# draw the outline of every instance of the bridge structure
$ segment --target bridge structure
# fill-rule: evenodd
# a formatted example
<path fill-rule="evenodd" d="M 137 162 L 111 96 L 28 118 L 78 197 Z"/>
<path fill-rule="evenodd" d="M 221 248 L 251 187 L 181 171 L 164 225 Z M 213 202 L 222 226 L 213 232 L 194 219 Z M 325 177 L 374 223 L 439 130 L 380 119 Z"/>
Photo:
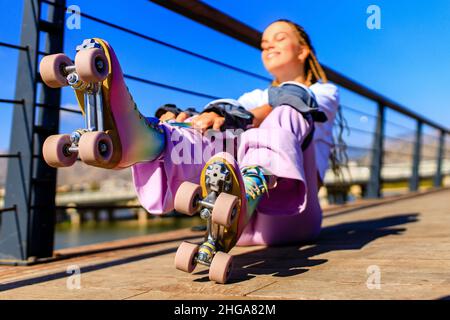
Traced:
<path fill-rule="evenodd" d="M 445 177 L 449 175 L 450 152 L 446 145 L 449 129 L 325 66 L 329 79 L 340 87 L 375 103 L 377 112 L 375 116 L 355 106 L 348 106 L 342 101 L 341 111 L 373 118 L 375 124 L 372 131 L 349 127 L 353 130 L 370 136 L 371 146 L 366 148 L 348 145 L 348 149 L 364 151 L 367 156 L 364 161 L 356 161 L 348 168 L 349 176 L 339 180 L 328 171 L 325 181 L 327 188 L 340 187 L 347 188 L 360 184 L 362 200 L 350 208 L 346 205 L 332 206 L 326 210 L 325 241 L 320 248 L 305 249 L 312 255 L 327 253 L 325 260 L 337 259 L 344 273 L 347 266 L 334 250 L 325 249 L 332 246 L 350 247 L 350 255 L 370 242 L 379 247 L 367 252 L 355 252 L 355 257 L 361 253 L 361 266 L 374 257 L 389 267 L 395 256 L 383 255 L 378 238 L 388 239 L 386 247 L 400 243 L 411 250 L 419 250 L 420 240 L 429 241 L 430 246 L 449 238 L 433 228 L 445 222 L 448 216 L 445 200 L 448 192 L 444 185 Z M 176 234 L 161 235 L 154 239 L 137 239 L 120 245 L 108 244 L 104 247 L 84 248 L 54 252 L 55 217 L 57 209 L 68 209 L 83 202 L 80 197 L 93 197 L 84 204 L 105 206 L 106 195 L 56 195 L 57 170 L 46 165 L 41 153 L 43 143 L 47 137 L 59 131 L 60 116 L 62 112 L 79 113 L 78 111 L 61 107 L 61 90 L 48 88 L 42 85 L 38 70 L 38 61 L 45 55 L 63 52 L 65 17 L 68 8 L 65 0 L 24 0 L 21 41 L 17 44 L 0 42 L 1 50 L 17 50 L 19 55 L 15 97 L 0 97 L 0 103 L 13 106 L 13 122 L 9 153 L 0 156 L 8 159 L 4 204 L 0 210 L 0 265 L 34 265 L 39 262 L 53 261 L 57 257 L 65 261 L 117 250 L 123 253 L 123 261 L 139 261 L 131 257 L 139 252 L 139 257 L 150 258 L 160 256 L 152 251 L 157 249 L 164 258 L 161 262 L 167 267 L 167 256 L 173 257 L 174 250 L 164 247 L 149 247 L 160 241 L 173 244 L 177 236 L 197 240 L 199 235 L 186 230 Z M 150 0 L 155 3 L 259 50 L 261 32 L 200 1 L 188 0 Z M 271 79 L 135 31 L 83 12 L 81 17 L 109 27 L 125 34 L 158 44 L 239 73 L 265 80 L 269 83 Z M 36 267 L 35 277 L 26 276 L 12 267 L 4 267 L 5 276 L 0 276 L 0 291 L 16 289 L 20 297 L 21 284 L 39 285 L 42 279 L 56 280 L 61 271 L 61 262 L 51 262 L 49 269 Z M 386 126 L 402 126 L 387 117 L 392 111 L 416 123 L 410 140 L 388 135 Z M 147 85 L 160 87 L 210 99 L 219 97 L 126 74 L 125 78 Z M 418 260 L 409 261 L 403 252 L 398 252 L 406 264 L 413 262 L 437 276 L 440 263 L 446 264 L 446 256 L 441 254 L 428 269 L 426 260 L 435 258 L 424 253 Z M 257 285 L 254 291 L 270 297 L 277 296 L 273 291 L 263 289 L 265 285 L 277 287 L 279 280 L 267 279 L 276 266 L 269 264 Z M 383 197 L 383 185 L 388 182 L 402 182 L 408 190 L 407 198 Z M 410 142 L 413 151 L 407 154 L 388 148 L 388 141 Z M 98 262 L 102 265 L 119 266 L 107 254 L 96 262 L 86 259 L 86 269 L 96 271 L 90 267 Z M 402 242 L 400 236 L 407 233 L 405 227 L 394 228 L 393 225 L 408 224 L 412 218 L 414 231 Z M 388 155 L 397 152 L 410 160 L 394 163 L 386 160 Z M 432 190 L 424 196 L 420 189 L 422 180 L 429 180 Z M 174 283 L 169 289 L 151 293 L 174 297 L 172 290 L 181 284 Z M 252 252 L 250 256 L 260 260 L 261 251 L 236 249 L 239 253 Z M 450 289 L 438 278 L 432 278 L 430 283 L 439 282 L 442 295 Z M 298 255 L 298 263 L 309 263 L 308 256 Z M 248 278 L 246 259 L 240 275 Z M 424 157 L 423 150 L 432 148 L 432 156 Z M 420 283 L 421 278 L 410 277 L 411 283 Z M 287 276 L 300 276 L 301 272 L 288 272 Z M 383 235 L 398 235 L 397 241 Z M 251 297 L 251 289 L 241 296 Z M 311 278 L 311 291 L 317 282 Z M 341 237 L 356 234 L 341 242 Z M 293 295 L 278 294 L 283 297 L 300 297 Z M 397 216 L 389 216 L 389 212 L 398 212 Z M 374 207 L 382 208 L 382 213 L 376 209 L 366 209 Z M 270 250 L 269 256 L 279 254 Z M 426 133 L 429 128 L 434 134 Z M 359 223 L 353 219 L 363 219 Z M 431 207 L 437 209 L 430 213 Z"/>

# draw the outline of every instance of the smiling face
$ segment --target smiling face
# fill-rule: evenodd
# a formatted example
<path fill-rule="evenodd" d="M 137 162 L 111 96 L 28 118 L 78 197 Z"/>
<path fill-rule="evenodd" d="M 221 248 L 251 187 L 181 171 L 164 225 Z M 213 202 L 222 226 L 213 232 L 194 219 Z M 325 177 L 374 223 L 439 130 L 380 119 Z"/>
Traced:
<path fill-rule="evenodd" d="M 261 46 L 262 52 L 262 60 L 265 67 L 275 78 L 278 82 L 293 81 L 305 82 L 304 65 L 310 51 L 307 46 L 301 44 L 296 30 L 288 22 L 280 21 L 271 24 L 267 27 L 262 36 Z"/>

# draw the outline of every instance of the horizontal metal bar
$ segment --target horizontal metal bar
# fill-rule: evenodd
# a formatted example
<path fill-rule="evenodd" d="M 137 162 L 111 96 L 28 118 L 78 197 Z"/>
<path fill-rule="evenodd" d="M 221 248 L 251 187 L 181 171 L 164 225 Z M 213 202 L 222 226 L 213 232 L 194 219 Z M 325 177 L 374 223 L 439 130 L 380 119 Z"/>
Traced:
<path fill-rule="evenodd" d="M 351 107 L 344 105 L 340 104 L 343 108 L 352 112 L 360 114 L 376 119 L 377 117 L 376 115 L 372 115 L 361 111 Z M 403 128 L 412 131 L 416 129 L 409 128 L 407 127 L 388 120 L 385 120 L 385 123 L 388 124 L 398 127 L 402 127 Z M 400 138 L 398 138 L 391 136 L 385 134 L 384 136 L 391 139 L 401 140 L 412 143 L 412 141 L 405 140 Z"/>
<path fill-rule="evenodd" d="M 439 136 L 428 133 L 422 132 L 422 135 L 425 136 L 432 138 L 436 140 L 439 140 Z"/>
<path fill-rule="evenodd" d="M 408 140 L 401 138 L 395 137 L 390 135 L 386 135 L 385 133 L 385 136 L 386 138 L 400 141 L 410 143 L 416 143 L 413 141 Z M 424 146 L 433 146 L 430 144 L 421 144 Z M 429 135 L 422 133 L 422 135 L 424 135 L 429 136 L 434 138 L 434 136 Z M 435 138 L 438 139 L 438 137 Z M 438 147 L 437 145 L 436 148 Z M 435 147 L 434 145 L 433 147 Z"/>
<path fill-rule="evenodd" d="M 218 99 L 221 97 L 214 96 L 193 91 L 176 87 L 160 83 L 145 79 L 125 74 L 124 77 L 125 78 L 139 82 L 160 87 L 167 89 L 192 95 L 204 98 L 211 99 Z"/>
<path fill-rule="evenodd" d="M 200 1 L 192 0 L 150 0 L 153 2 L 172 11 L 189 18 L 208 27 L 227 35 L 251 46 L 260 48 L 261 33 L 257 30 L 210 6 Z"/>
<path fill-rule="evenodd" d="M 417 129 L 413 128 L 410 128 L 405 126 L 392 121 L 386 119 L 385 122 L 386 124 L 397 127 L 398 128 L 406 129 L 406 130 L 410 131 L 414 131 Z"/>
<path fill-rule="evenodd" d="M 72 109 L 68 108 L 60 107 L 58 106 L 41 103 L 36 103 L 37 108 L 38 107 L 47 108 L 54 108 L 58 109 L 62 111 L 75 113 L 80 114 L 82 114 L 83 113 L 79 110 Z M 4 99 L 0 99 L 0 103 L 20 104 L 22 104 L 22 106 L 25 102 L 24 100 L 20 100 Z"/>
<path fill-rule="evenodd" d="M 21 156 L 21 154 L 19 153 L 15 154 L 0 154 L 0 158 L 20 158 Z"/>
<path fill-rule="evenodd" d="M 325 66 L 323 66 L 325 72 L 330 80 L 352 91 L 370 99 L 379 103 L 397 112 L 422 122 L 430 126 L 443 131 L 450 134 L 450 130 L 435 122 L 422 116 L 415 112 L 405 107 L 378 93 L 373 90 L 369 89 L 355 81 Z"/>
<path fill-rule="evenodd" d="M 358 110 L 354 108 L 350 107 L 346 105 L 340 104 L 342 108 L 353 112 L 356 113 L 367 116 L 373 118 L 375 118 L 376 120 L 377 116 L 375 115 L 374 115 Z"/>
<path fill-rule="evenodd" d="M 4 208 L 0 208 L 0 214 L 6 212 L 17 211 L 17 206 L 13 206 L 13 207 Z"/>
<path fill-rule="evenodd" d="M 68 108 L 60 107 L 59 110 L 61 111 L 73 113 L 82 115 L 82 112 L 79 110 L 72 109 Z"/>
<path fill-rule="evenodd" d="M 213 210 L 211 209 L 214 209 L 214 204 L 211 203 L 207 201 L 201 200 L 199 200 L 198 203 L 199 204 L 203 207 Z"/>
<path fill-rule="evenodd" d="M 44 108 L 52 108 L 59 109 L 61 111 L 70 112 L 78 114 L 82 114 L 83 113 L 79 110 L 72 109 L 68 108 L 60 107 L 61 106 L 52 105 L 41 103 L 36 103 L 36 106 Z"/>
<path fill-rule="evenodd" d="M 348 126 L 348 128 L 350 131 L 353 130 L 363 133 L 368 134 L 374 135 L 376 133 L 368 130 L 367 130 L 356 128 L 357 127 Z"/>
<path fill-rule="evenodd" d="M 61 111 L 73 113 L 82 115 L 81 114 L 83 113 L 79 110 L 77 110 L 68 108 L 60 107 L 59 110 Z"/>
<path fill-rule="evenodd" d="M 208 99 L 220 99 L 221 97 L 211 95 L 193 91 L 188 89 L 185 89 L 161 83 L 146 79 L 134 76 L 128 74 L 124 74 L 124 78 L 143 83 L 150 85 L 152 85 L 170 90 L 184 93 Z M 41 103 L 37 103 L 36 106 L 41 107 L 54 108 L 58 108 L 63 111 L 66 111 L 75 113 L 82 114 L 82 112 L 77 110 L 66 108 L 49 105 Z"/>
<path fill-rule="evenodd" d="M 22 100 L 5 99 L 0 99 L 0 103 L 16 104 L 20 104 L 24 105 L 25 104 L 25 100 L 22 99 Z"/>
<path fill-rule="evenodd" d="M 36 155 L 33 155 L 34 160 L 35 159 L 39 159 L 44 160 L 44 158 L 42 154 L 38 155 L 34 154 Z M 81 159 L 79 158 L 77 158 L 76 161 L 81 161 Z"/>
<path fill-rule="evenodd" d="M 29 47 L 27 46 L 21 46 L 13 44 L 2 42 L 0 42 L 0 46 L 10 48 L 24 51 L 28 51 L 29 49 Z"/>

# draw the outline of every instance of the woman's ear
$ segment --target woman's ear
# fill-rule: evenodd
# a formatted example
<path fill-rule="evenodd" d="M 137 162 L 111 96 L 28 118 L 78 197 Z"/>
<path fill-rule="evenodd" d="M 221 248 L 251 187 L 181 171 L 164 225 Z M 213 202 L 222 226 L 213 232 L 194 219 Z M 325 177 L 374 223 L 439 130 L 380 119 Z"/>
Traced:
<path fill-rule="evenodd" d="M 310 53 L 310 50 L 308 46 L 302 45 L 299 47 L 299 51 L 298 58 L 302 63 L 306 63 L 305 62 L 308 57 Z"/>

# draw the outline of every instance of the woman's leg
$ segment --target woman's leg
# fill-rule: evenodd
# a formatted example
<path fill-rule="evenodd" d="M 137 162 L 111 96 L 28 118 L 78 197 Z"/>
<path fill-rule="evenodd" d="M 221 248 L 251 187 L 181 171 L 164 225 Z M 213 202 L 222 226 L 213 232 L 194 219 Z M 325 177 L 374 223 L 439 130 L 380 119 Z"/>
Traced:
<path fill-rule="evenodd" d="M 181 183 L 187 181 L 195 183 L 199 183 L 200 175 L 201 171 L 207 160 L 214 154 L 223 150 L 223 135 L 218 133 L 214 134 L 214 140 L 209 136 L 204 136 L 198 131 L 188 127 L 184 127 L 173 125 L 169 123 L 162 123 L 165 134 L 165 148 L 163 152 L 156 160 L 152 161 L 139 163 L 132 166 L 132 173 L 134 183 L 141 205 L 152 214 L 161 214 L 169 212 L 174 209 L 174 201 L 175 195 Z"/>
<path fill-rule="evenodd" d="M 238 245 L 253 245 L 258 244 L 273 245 L 302 242 L 314 239 L 319 234 L 322 217 L 322 213 L 317 196 L 317 170 L 315 162 L 314 147 L 313 143 L 303 152 L 301 148 L 302 143 L 311 130 L 311 125 L 300 113 L 289 106 L 281 106 L 274 109 L 258 129 L 251 129 L 242 134 L 238 150 L 238 160 L 241 167 L 252 165 L 258 165 L 268 170 L 278 178 L 276 187 L 270 190 L 261 200 L 256 211 L 241 235 Z"/>

